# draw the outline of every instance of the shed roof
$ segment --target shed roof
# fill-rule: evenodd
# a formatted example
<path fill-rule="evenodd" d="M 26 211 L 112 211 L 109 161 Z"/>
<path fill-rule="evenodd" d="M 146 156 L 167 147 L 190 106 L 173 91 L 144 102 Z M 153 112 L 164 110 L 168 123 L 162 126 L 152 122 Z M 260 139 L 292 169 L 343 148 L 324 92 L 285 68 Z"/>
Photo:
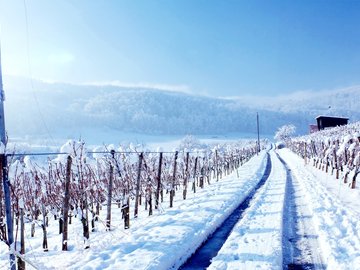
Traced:
<path fill-rule="evenodd" d="M 347 117 L 331 116 L 320 115 L 316 117 L 316 119 L 323 118 L 327 118 L 340 119 L 344 119 L 349 120 L 349 118 Z"/>

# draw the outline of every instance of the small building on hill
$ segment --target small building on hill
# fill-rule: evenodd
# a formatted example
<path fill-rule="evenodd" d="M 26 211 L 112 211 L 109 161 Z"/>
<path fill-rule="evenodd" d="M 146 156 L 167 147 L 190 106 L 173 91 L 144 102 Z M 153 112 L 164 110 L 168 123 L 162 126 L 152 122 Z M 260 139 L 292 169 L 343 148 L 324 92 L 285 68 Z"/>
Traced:
<path fill-rule="evenodd" d="M 349 118 L 341 117 L 323 116 L 319 116 L 315 119 L 317 120 L 317 124 L 318 130 L 322 130 L 326 128 L 339 126 L 343 125 L 347 125 L 348 123 Z"/>

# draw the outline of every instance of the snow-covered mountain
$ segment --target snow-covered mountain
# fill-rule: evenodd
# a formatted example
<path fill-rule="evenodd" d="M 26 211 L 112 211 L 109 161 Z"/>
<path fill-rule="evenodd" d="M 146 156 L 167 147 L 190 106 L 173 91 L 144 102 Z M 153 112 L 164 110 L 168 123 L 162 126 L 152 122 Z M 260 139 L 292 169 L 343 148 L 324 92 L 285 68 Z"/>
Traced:
<path fill-rule="evenodd" d="M 294 124 L 297 128 L 297 133 L 304 134 L 308 132 L 308 125 L 315 122 L 315 117 L 320 114 L 329 114 L 349 117 L 351 122 L 360 121 L 360 86 L 337 90 L 313 93 L 312 91 L 295 93 L 287 96 L 275 97 L 235 97 L 218 98 L 164 90 L 145 88 L 134 88 L 113 86 L 77 85 L 32 81 L 7 76 L 4 81 L 4 87 L 6 95 L 5 107 L 7 128 L 10 135 L 15 137 L 28 135 L 32 136 L 50 133 L 57 138 L 76 137 L 87 132 L 131 132 L 156 135 L 213 134 L 246 133 L 256 133 L 256 113 L 259 112 L 261 134 L 273 135 L 278 127 L 285 124 Z"/>

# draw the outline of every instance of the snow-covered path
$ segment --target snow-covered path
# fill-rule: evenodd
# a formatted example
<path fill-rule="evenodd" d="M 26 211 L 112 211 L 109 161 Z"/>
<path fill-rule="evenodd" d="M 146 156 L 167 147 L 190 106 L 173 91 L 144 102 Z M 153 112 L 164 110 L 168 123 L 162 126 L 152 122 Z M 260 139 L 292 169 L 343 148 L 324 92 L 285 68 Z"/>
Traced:
<path fill-rule="evenodd" d="M 310 165 L 305 165 L 303 160 L 288 150 L 288 149 L 278 151 L 286 166 L 280 166 L 280 162 L 272 153 L 273 163 L 273 172 L 269 178 L 268 182 L 259 193 L 259 197 L 248 210 L 246 216 L 238 223 L 218 254 L 212 261 L 209 269 L 330 269 L 360 269 L 360 218 L 358 211 L 359 202 L 345 203 L 349 198 L 340 195 L 347 193 L 350 197 L 359 196 L 359 190 L 343 189 L 340 182 L 330 178 L 333 183 L 329 184 L 328 176 L 321 171 L 315 169 Z M 281 201 L 284 205 L 281 210 Z"/>
<path fill-rule="evenodd" d="M 264 174 L 259 182 L 240 204 L 231 214 L 200 247 L 196 251 L 187 261 L 184 265 L 181 266 L 180 270 L 199 270 L 207 268 L 210 264 L 212 259 L 218 252 L 223 245 L 226 240 L 236 224 L 243 216 L 243 215 L 248 208 L 250 204 L 253 200 L 257 193 L 266 182 L 270 174 L 272 166 L 271 161 L 270 155 L 267 153 L 267 161 L 266 168 Z"/>
<path fill-rule="evenodd" d="M 277 157 L 274 151 L 271 151 L 272 169 L 266 184 L 260 189 L 243 217 L 235 227 L 229 237 L 216 257 L 213 258 L 212 263 L 208 269 L 280 269 L 282 265 L 282 217 L 285 194 L 286 182 L 286 172 L 283 165 Z"/>
<path fill-rule="evenodd" d="M 210 250 L 213 237 L 216 243 L 220 241 L 217 233 L 222 231 L 227 225 L 222 224 L 218 230 L 209 239 L 210 244 L 206 242 L 186 264 L 186 267 L 180 269 L 203 269 L 211 263 L 206 263 L 207 257 L 203 254 L 215 254 L 209 269 L 280 269 L 281 265 L 285 269 L 325 269 L 321 259 L 317 241 L 318 237 L 312 224 L 312 217 L 303 196 L 303 191 L 296 181 L 286 163 L 279 155 L 271 151 L 271 162 L 269 162 L 269 172 L 272 171 L 268 180 L 264 175 L 265 186 L 255 190 L 255 194 L 248 198 L 249 202 L 244 205 L 241 215 L 236 214 L 238 218 L 238 222 L 231 234 L 226 240 L 224 234 L 223 245 L 218 255 L 218 250 Z M 268 247 L 265 243 L 272 243 Z"/>

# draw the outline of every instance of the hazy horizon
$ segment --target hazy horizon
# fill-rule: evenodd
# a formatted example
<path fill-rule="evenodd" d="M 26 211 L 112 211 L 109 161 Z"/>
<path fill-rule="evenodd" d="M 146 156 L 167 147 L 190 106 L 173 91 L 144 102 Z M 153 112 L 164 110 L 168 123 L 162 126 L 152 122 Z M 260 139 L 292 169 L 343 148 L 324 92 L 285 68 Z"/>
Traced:
<path fill-rule="evenodd" d="M 186 135 L 202 136 L 206 135 L 211 136 L 244 137 L 243 135 L 256 137 L 256 114 L 260 115 L 260 131 L 262 136 L 272 138 L 278 128 L 287 124 L 294 124 L 299 135 L 308 133 L 309 125 L 315 123 L 315 117 L 321 114 L 350 117 L 350 122 L 360 121 L 360 116 L 358 100 L 360 99 L 360 86 L 321 92 L 303 92 L 293 93 L 279 97 L 254 97 L 248 96 L 233 98 L 215 97 L 200 95 L 179 91 L 150 88 L 129 88 L 111 85 L 82 85 L 40 82 L 40 81 L 5 77 L 4 88 L 6 99 L 5 104 L 5 113 L 7 129 L 12 138 L 18 137 L 48 139 L 69 138 L 76 139 L 83 138 L 89 141 L 115 143 L 119 141 L 134 138 L 149 137 L 163 136 L 180 138 Z"/>

